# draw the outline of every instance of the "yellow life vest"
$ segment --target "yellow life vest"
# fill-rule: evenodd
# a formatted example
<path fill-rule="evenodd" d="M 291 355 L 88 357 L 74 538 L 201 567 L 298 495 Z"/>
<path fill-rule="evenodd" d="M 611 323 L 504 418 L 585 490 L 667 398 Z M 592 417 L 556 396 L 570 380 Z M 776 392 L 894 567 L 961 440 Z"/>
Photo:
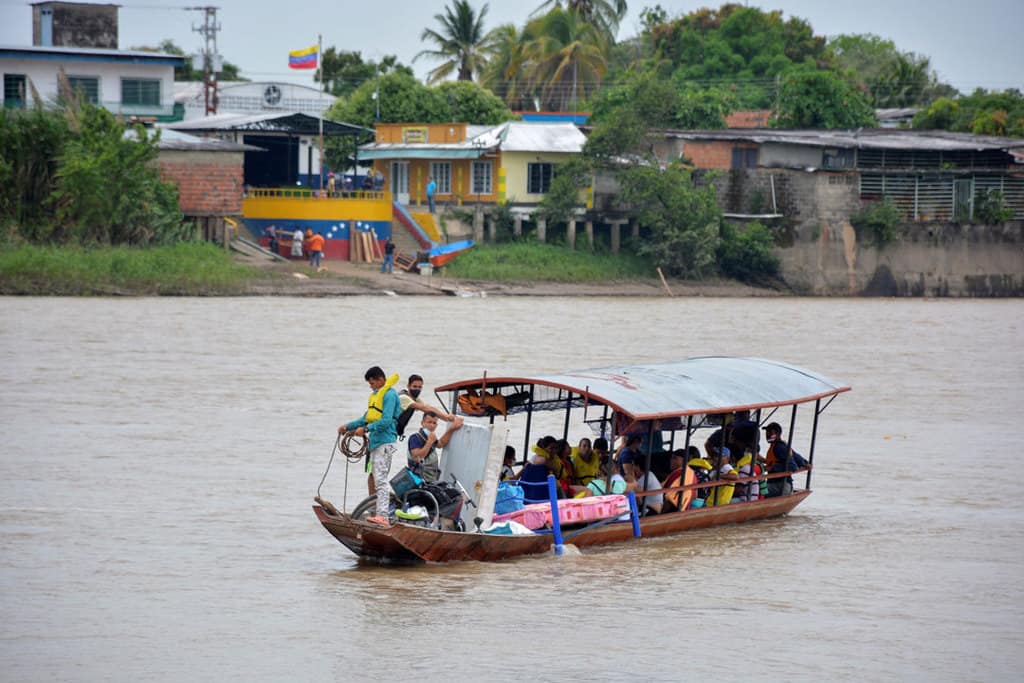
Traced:
<path fill-rule="evenodd" d="M 712 464 L 707 460 L 703 458 L 693 458 L 686 464 L 690 467 L 696 467 L 701 469 L 710 470 L 712 469 Z"/>
<path fill-rule="evenodd" d="M 399 374 L 393 374 L 387 378 L 383 386 L 378 390 L 371 394 L 368 400 L 368 407 L 365 416 L 366 423 L 371 423 L 380 419 L 383 414 L 383 402 L 385 393 L 395 385 L 399 380 Z"/>

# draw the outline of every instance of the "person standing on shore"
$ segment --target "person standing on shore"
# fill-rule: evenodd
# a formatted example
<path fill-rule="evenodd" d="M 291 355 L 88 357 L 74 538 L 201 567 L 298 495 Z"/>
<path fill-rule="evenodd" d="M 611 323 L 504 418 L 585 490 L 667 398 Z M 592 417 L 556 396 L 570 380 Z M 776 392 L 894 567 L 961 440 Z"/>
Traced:
<path fill-rule="evenodd" d="M 393 273 L 394 257 L 395 245 L 390 236 L 389 236 L 384 247 L 384 259 L 381 268 L 381 273 Z"/>
<path fill-rule="evenodd" d="M 363 376 L 373 392 L 369 398 L 368 407 L 363 416 L 339 427 L 337 433 L 344 435 L 350 432 L 357 436 L 367 437 L 371 470 L 369 485 L 371 494 L 376 496 L 376 515 L 366 521 L 389 527 L 390 486 L 388 480 L 392 457 L 397 450 L 397 420 L 401 412 L 398 396 L 392 387 L 398 380 L 397 374 L 387 378 L 380 366 L 373 366 Z"/>
<path fill-rule="evenodd" d="M 292 236 L 291 255 L 294 258 L 301 258 L 303 254 L 303 233 L 300 227 L 297 226 Z"/>
<path fill-rule="evenodd" d="M 319 268 L 321 261 L 323 246 L 325 241 L 322 235 L 318 233 L 314 233 L 309 239 L 309 263 L 310 267 L 315 267 Z"/>
<path fill-rule="evenodd" d="M 428 182 L 426 188 L 426 194 L 430 213 L 435 213 L 435 197 L 437 186 L 435 181 L 432 176 L 428 176 Z"/>

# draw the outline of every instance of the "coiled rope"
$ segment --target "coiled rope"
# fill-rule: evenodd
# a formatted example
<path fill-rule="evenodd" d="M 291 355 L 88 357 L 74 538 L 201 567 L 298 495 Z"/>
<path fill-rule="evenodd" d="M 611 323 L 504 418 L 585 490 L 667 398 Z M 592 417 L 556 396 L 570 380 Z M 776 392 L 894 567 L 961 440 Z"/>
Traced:
<path fill-rule="evenodd" d="M 348 465 L 360 462 L 367 451 L 368 441 L 364 436 L 359 436 L 352 433 L 348 433 L 343 436 L 339 434 L 334 443 L 328 463 L 317 489 L 315 500 L 332 514 L 337 514 L 337 510 L 321 497 L 321 490 L 334 459 L 336 453 L 340 450 L 346 457 L 345 477 L 342 510 L 347 504 L 348 472 Z"/>

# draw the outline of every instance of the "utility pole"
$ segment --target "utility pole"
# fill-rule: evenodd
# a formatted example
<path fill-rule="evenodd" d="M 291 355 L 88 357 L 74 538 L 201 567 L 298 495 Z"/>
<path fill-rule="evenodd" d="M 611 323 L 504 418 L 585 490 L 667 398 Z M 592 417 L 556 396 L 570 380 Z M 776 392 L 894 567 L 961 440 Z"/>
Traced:
<path fill-rule="evenodd" d="M 206 116 L 217 113 L 217 74 L 222 70 L 222 57 L 217 53 L 216 34 L 221 28 L 216 19 L 216 13 L 219 8 L 212 6 L 184 8 L 190 11 L 199 11 L 204 13 L 204 23 L 199 26 L 193 25 L 192 30 L 202 35 L 204 39 L 203 56 L 205 113 Z"/>

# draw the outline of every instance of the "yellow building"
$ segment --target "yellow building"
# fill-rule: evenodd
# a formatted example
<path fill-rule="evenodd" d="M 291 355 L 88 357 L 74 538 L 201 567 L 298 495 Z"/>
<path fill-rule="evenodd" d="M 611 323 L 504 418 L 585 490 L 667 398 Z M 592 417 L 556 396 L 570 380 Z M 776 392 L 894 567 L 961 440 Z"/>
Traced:
<path fill-rule="evenodd" d="M 373 159 L 375 168 L 385 176 L 388 189 L 401 204 L 421 206 L 427 204 L 426 189 L 429 178 L 433 178 L 437 185 L 435 199 L 439 204 L 460 205 L 466 202 L 490 204 L 505 201 L 514 208 L 528 212 L 540 202 L 549 189 L 555 166 L 581 153 L 585 138 L 573 123 L 508 122 L 495 126 L 478 126 L 461 123 L 441 124 L 377 124 L 375 143 L 359 147 L 359 159 Z"/>

